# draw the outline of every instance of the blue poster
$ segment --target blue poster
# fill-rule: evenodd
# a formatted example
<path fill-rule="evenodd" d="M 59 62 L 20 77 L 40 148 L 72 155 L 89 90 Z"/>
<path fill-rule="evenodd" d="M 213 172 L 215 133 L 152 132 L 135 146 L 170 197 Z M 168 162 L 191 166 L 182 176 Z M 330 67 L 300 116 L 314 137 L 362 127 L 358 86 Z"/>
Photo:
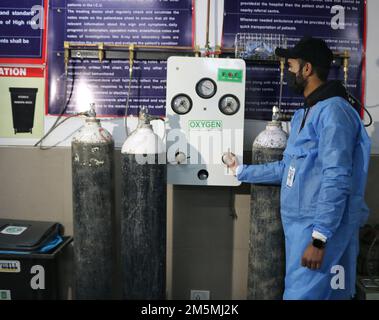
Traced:
<path fill-rule="evenodd" d="M 236 35 L 241 33 L 252 34 L 263 34 L 284 35 L 288 40 L 287 46 L 292 48 L 304 35 L 323 38 L 333 52 L 343 53 L 346 49 L 350 55 L 348 75 L 348 90 L 359 99 L 361 99 L 364 85 L 362 78 L 363 59 L 364 55 L 365 0 L 310 0 L 306 1 L 292 0 L 284 1 L 278 0 L 258 1 L 224 0 L 223 48 L 234 48 Z M 267 120 L 271 119 L 273 105 L 278 105 L 279 95 L 279 64 L 260 66 L 247 62 L 246 101 L 246 107 L 245 114 L 247 119 L 256 119 Z M 282 108 L 285 112 L 290 113 L 303 104 L 303 97 L 291 95 L 285 84 L 284 88 Z M 333 67 L 328 78 L 344 80 L 343 68 Z"/>
<path fill-rule="evenodd" d="M 127 98 L 130 85 L 130 91 L 128 115 L 136 115 L 141 106 L 147 106 L 151 114 L 165 116 L 166 76 L 166 61 L 134 60 L 132 81 L 129 83 L 129 60 L 105 60 L 101 62 L 94 59 L 70 59 L 68 66 L 68 74 L 66 78 L 64 67 L 64 42 L 94 44 L 100 43 L 122 45 L 130 44 L 160 46 L 184 46 L 191 47 L 193 43 L 192 17 L 193 11 L 192 0 L 102 0 L 95 1 L 81 0 L 51 0 L 49 15 L 48 61 L 49 69 L 49 107 L 48 114 L 59 115 L 68 101 L 66 113 L 70 114 L 87 110 L 90 103 L 95 103 L 97 113 L 102 116 L 124 116 Z"/>
<path fill-rule="evenodd" d="M 33 63 L 30 59 L 42 59 L 44 54 L 43 38 L 44 34 L 44 0 L 1 0 L 0 5 L 0 62 L 10 63 L 17 62 Z"/>

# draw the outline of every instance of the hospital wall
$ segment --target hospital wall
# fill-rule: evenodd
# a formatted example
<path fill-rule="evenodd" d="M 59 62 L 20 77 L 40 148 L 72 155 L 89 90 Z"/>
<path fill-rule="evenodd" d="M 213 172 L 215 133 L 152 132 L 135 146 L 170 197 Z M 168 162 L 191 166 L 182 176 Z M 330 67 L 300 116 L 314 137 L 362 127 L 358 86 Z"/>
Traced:
<path fill-rule="evenodd" d="M 168 199 L 167 284 L 168 298 L 177 299 L 189 299 L 191 289 L 210 290 L 212 299 L 246 299 L 249 220 L 250 210 L 250 186 L 244 184 L 237 188 L 219 187 L 168 186 Z M 27 146 L 0 146 L 0 217 L 39 220 L 51 220 L 63 222 L 67 234 L 72 234 L 72 218 L 71 153 L 68 145 L 45 151 Z M 375 0 L 368 0 L 368 21 L 366 73 L 366 101 L 375 123 L 368 130 L 373 143 L 366 199 L 371 210 L 370 223 L 379 223 L 379 198 L 377 194 L 379 171 L 379 106 L 373 106 L 379 103 L 379 46 L 376 31 L 379 27 L 377 16 L 379 12 L 379 2 Z M 250 159 L 252 142 L 256 136 L 265 126 L 265 122 L 248 120 L 245 124 L 245 158 Z M 222 1 L 216 2 L 212 1 L 212 6 L 217 28 L 211 25 L 211 42 L 221 37 Z M 120 212 L 120 150 L 116 148 L 116 222 Z M 204 30 L 206 1 L 197 0 L 197 30 Z M 205 41 L 203 34 L 199 31 L 197 35 L 197 42 L 202 45 Z M 69 272 L 65 277 L 66 281 L 70 280 Z M 67 132 L 71 127 L 61 129 Z M 69 253 L 67 262 L 70 266 Z"/>

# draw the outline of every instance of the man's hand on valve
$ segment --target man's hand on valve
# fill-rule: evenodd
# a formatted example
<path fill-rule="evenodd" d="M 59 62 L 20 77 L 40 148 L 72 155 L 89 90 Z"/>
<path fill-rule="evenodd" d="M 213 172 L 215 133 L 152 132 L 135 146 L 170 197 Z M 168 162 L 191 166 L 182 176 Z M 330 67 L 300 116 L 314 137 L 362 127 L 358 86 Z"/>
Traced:
<path fill-rule="evenodd" d="M 237 158 L 233 153 L 229 152 L 223 154 L 222 159 L 223 163 L 231 170 L 234 175 L 236 175 L 236 171 L 239 164 Z"/>

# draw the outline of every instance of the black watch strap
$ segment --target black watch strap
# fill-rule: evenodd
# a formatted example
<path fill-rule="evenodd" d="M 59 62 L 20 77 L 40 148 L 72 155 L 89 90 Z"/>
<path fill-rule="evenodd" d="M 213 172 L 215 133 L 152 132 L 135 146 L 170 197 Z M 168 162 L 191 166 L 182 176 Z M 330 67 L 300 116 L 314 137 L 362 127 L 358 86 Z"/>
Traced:
<path fill-rule="evenodd" d="M 314 238 L 312 242 L 312 245 L 317 248 L 320 249 L 324 249 L 326 244 L 326 242 L 321 241 L 323 240 L 317 239 Z"/>

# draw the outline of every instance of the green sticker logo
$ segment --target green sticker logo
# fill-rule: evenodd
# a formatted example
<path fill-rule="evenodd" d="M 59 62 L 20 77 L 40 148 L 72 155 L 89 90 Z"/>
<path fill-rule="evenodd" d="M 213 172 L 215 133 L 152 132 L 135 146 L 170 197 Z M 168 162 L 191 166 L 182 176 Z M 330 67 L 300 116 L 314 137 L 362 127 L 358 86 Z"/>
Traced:
<path fill-rule="evenodd" d="M 221 68 L 219 69 L 218 70 L 218 81 L 229 82 L 242 83 L 243 77 L 243 70 L 237 69 L 227 69 Z"/>

